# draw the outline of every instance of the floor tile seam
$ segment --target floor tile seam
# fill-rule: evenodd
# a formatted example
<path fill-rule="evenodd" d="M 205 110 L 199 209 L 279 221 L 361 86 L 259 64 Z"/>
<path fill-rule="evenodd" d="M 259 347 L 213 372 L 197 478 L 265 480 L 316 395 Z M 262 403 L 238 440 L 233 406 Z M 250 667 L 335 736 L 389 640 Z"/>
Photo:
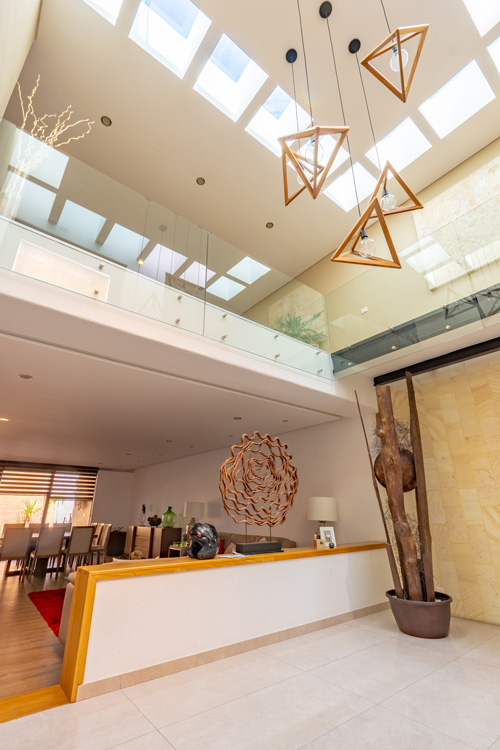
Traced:
<path fill-rule="evenodd" d="M 125 697 L 127 701 L 133 705 L 135 709 L 139 712 L 152 728 L 152 730 L 140 735 L 129 739 L 138 739 L 138 738 L 158 731 L 158 729 L 144 713 L 122 689 L 115 692 L 119 692 Z M 106 750 L 113 750 L 113 748 L 109 748 Z"/>
<path fill-rule="evenodd" d="M 350 625 L 351 629 L 358 630 L 362 630 L 365 632 L 370 632 L 383 633 L 385 632 L 379 629 L 367 626 L 357 625 Z M 388 639 L 390 637 L 395 638 L 401 633 L 397 632 L 395 633 L 388 633 L 387 635 Z"/>
<path fill-rule="evenodd" d="M 309 673 L 315 670 L 333 663 L 343 658 L 347 658 L 356 654 L 359 654 L 373 647 L 384 643 L 391 638 L 385 638 L 382 640 L 377 642 L 363 647 L 357 650 L 350 653 L 335 657 L 335 658 L 323 664 L 318 667 L 313 667 L 310 669 L 304 670 L 303 669 L 304 673 Z"/>
<path fill-rule="evenodd" d="M 491 744 L 488 748 L 487 750 L 491 750 L 491 749 L 500 739 L 500 734 Z"/>
<path fill-rule="evenodd" d="M 399 717 L 402 717 L 407 720 L 412 721 L 417 724 L 434 733 L 438 733 L 455 741 L 455 742 L 459 741 L 466 747 L 472 750 L 478 750 L 477 746 L 473 746 L 461 739 L 460 740 L 441 729 L 437 729 L 433 726 L 417 719 L 410 717 L 394 708 L 390 706 L 383 705 L 383 703 L 377 705 L 379 705 L 383 708 L 388 710 L 395 714 Z"/>
<path fill-rule="evenodd" d="M 367 712 L 368 712 L 378 705 L 370 701 L 367 701 L 373 704 L 364 709 L 354 716 L 341 722 L 332 729 L 327 730 L 326 732 L 308 741 L 296 750 L 302 750 L 314 741 L 314 742 L 337 730 L 342 726 L 360 717 Z"/>
<path fill-rule="evenodd" d="M 480 664 L 487 667 L 491 667 L 495 669 L 500 670 L 500 665 L 491 664 L 491 663 L 479 660 L 467 655 L 468 652 L 467 652 L 456 658 L 463 658 L 470 662 L 473 662 L 477 664 Z"/>
<path fill-rule="evenodd" d="M 366 695 L 361 695 L 360 693 L 356 693 L 353 689 L 344 687 L 344 686 L 337 683 L 333 683 L 318 675 L 313 675 L 323 681 L 336 686 L 353 693 L 357 696 L 370 701 L 376 705 L 381 705 L 386 700 L 393 697 L 428 677 L 435 672 L 446 666 L 459 657 L 454 657 L 449 661 L 434 668 L 423 676 L 419 677 L 414 680 L 390 695 L 379 700 L 375 700 L 372 698 L 367 698 Z"/>
<path fill-rule="evenodd" d="M 182 722 L 196 717 L 222 707 L 244 699 L 251 695 L 261 692 L 267 689 L 284 683 L 302 676 L 307 673 L 301 671 L 301 674 L 291 676 L 257 689 L 248 692 L 229 700 L 199 711 L 176 721 L 162 726 L 163 727 L 155 727 L 158 731 L 162 731 Z M 168 742 L 172 742 L 170 739 L 166 738 Z M 291 666 L 288 663 L 287 666 Z"/>
<path fill-rule="evenodd" d="M 496 634 L 473 646 L 462 654 L 460 655 L 464 655 L 472 650 L 479 647 L 492 640 L 500 636 L 500 633 Z"/>

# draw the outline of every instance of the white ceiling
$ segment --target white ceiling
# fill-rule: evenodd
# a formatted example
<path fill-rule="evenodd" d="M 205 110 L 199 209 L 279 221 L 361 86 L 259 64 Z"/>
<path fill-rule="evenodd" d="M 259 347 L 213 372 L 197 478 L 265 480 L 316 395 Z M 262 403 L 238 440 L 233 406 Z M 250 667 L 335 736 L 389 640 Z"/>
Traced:
<path fill-rule="evenodd" d="M 37 342 L 0 335 L 1 366 L 0 371 L 0 418 L 9 418 L 8 422 L 0 421 L 0 455 L 2 459 L 94 466 L 125 471 L 238 443 L 242 434 L 256 430 L 274 435 L 338 419 L 334 414 L 261 397 L 209 385 Z M 33 380 L 20 379 L 19 374 L 32 374 Z"/>
<path fill-rule="evenodd" d="M 139 0 L 125 0 L 115 28 L 81 0 L 44 0 L 38 34 L 20 78 L 24 92 L 30 91 L 39 72 L 42 78 L 36 106 L 39 111 L 60 111 L 70 102 L 78 116 L 97 120 L 91 135 L 66 147 L 70 154 L 214 233 L 253 256 L 293 277 L 333 251 L 355 221 L 356 209 L 346 213 L 323 195 L 314 201 L 306 194 L 284 207 L 280 159 L 245 132 L 245 126 L 278 83 L 293 95 L 290 66 L 285 60 L 285 50 L 294 46 L 300 54 L 295 66 L 299 104 L 308 108 L 297 8 L 292 0 L 255 0 L 251 3 L 229 3 L 225 0 L 199 0 L 199 6 L 213 20 L 206 37 L 182 81 L 127 37 Z M 366 72 L 364 78 L 376 135 L 379 140 L 409 115 L 434 147 L 401 172 L 416 193 L 497 137 L 500 117 L 500 77 L 485 47 L 499 34 L 498 27 L 481 38 L 461 0 L 424 0 L 414 3 L 386 0 L 386 8 L 391 25 L 431 24 L 408 102 L 403 104 Z M 365 54 L 388 34 L 380 4 L 371 0 L 336 1 L 330 18 L 353 154 L 376 177 L 376 169 L 364 155 L 373 145 L 355 59 L 347 50 L 348 41 L 359 36 Z M 268 73 L 269 78 L 236 124 L 191 88 L 223 31 L 227 34 Z M 441 141 L 418 110 L 418 106 L 475 57 L 499 97 Z M 318 15 L 319 1 L 301 4 L 314 118 L 318 124 L 342 124 L 326 24 Z M 13 97 L 5 116 L 19 123 L 20 113 L 17 98 Z M 113 118 L 112 128 L 104 128 L 98 121 L 103 113 Z M 195 184 L 198 175 L 207 179 L 203 188 Z M 264 228 L 267 221 L 275 222 L 272 230 Z"/>

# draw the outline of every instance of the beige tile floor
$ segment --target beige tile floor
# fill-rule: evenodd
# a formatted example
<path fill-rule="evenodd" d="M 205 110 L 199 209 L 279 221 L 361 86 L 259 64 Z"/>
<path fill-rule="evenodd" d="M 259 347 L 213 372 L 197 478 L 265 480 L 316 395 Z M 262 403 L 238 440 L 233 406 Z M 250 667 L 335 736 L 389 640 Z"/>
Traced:
<path fill-rule="evenodd" d="M 231 750 L 415 750 L 423 748 L 434 750 L 500 750 L 500 628 L 454 618 L 449 639 L 431 642 L 400 635 L 388 611 L 353 621 L 118 691 L 0 725 L 0 749 L 22 750 L 35 744 L 37 750 Z"/>

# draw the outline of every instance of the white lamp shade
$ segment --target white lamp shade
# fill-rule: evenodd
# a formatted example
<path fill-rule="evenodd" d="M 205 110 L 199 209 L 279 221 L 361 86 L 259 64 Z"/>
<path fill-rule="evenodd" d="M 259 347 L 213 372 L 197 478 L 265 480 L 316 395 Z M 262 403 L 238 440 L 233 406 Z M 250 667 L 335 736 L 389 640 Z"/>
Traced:
<path fill-rule="evenodd" d="M 337 521 L 337 502 L 335 498 L 331 497 L 309 497 L 307 515 L 308 520 L 321 521 Z"/>
<path fill-rule="evenodd" d="M 184 503 L 184 509 L 183 513 L 184 517 L 189 518 L 193 518 L 198 519 L 202 518 L 206 515 L 207 509 L 207 504 L 203 502 L 189 501 Z"/>

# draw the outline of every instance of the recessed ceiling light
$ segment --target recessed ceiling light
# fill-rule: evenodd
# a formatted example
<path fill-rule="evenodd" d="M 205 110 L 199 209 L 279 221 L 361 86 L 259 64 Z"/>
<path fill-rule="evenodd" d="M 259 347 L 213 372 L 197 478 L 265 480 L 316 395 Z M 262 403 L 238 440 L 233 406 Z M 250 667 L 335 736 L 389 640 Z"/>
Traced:
<path fill-rule="evenodd" d="M 33 379 L 33 376 L 32 376 L 28 374 L 19 374 L 20 379 L 29 380 Z"/>
<path fill-rule="evenodd" d="M 106 127 L 110 127 L 112 125 L 112 121 L 110 117 L 105 115 L 102 115 L 100 119 L 101 123 Z"/>
<path fill-rule="evenodd" d="M 196 179 L 196 183 L 201 186 L 203 186 L 204 185 L 206 181 L 205 178 L 201 177 L 199 177 Z"/>
<path fill-rule="evenodd" d="M 0 418 L 0 421 L 7 422 L 10 420 L 7 418 Z"/>
<path fill-rule="evenodd" d="M 163 224 L 162 224 L 158 226 L 159 230 L 159 231 L 163 233 L 164 232 L 167 230 L 167 226 Z"/>
<path fill-rule="evenodd" d="M 272 222 L 267 222 L 266 224 L 266 228 L 270 229 L 274 227 L 274 223 Z"/>

